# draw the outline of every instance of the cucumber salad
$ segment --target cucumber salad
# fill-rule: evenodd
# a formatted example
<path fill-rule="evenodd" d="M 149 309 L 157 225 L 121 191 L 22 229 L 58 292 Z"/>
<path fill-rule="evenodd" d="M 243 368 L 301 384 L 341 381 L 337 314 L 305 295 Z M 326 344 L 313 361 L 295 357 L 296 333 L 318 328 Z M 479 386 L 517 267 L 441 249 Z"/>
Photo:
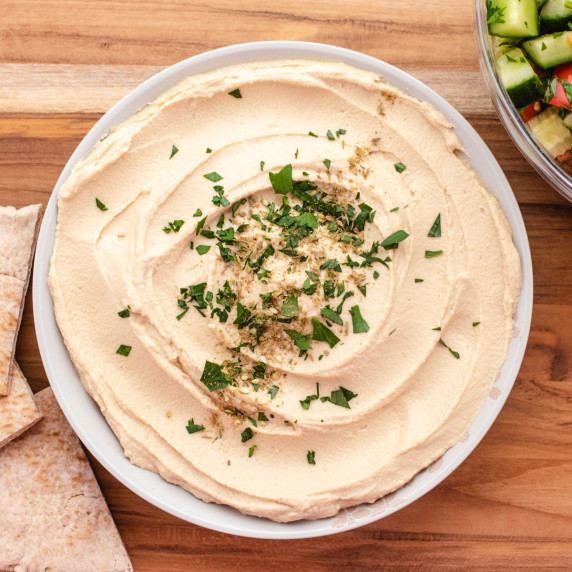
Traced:
<path fill-rule="evenodd" d="M 539 144 L 554 158 L 571 170 L 572 163 L 572 0 L 486 0 L 488 30 L 493 38 L 493 48 L 499 77 L 514 104 Z"/>

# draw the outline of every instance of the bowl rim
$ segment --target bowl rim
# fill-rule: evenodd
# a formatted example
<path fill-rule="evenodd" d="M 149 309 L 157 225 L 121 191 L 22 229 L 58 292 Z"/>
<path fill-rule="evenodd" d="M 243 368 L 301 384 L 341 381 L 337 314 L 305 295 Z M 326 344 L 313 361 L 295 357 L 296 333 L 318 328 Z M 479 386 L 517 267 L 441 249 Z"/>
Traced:
<path fill-rule="evenodd" d="M 465 460 L 482 439 L 499 413 L 516 378 L 524 353 L 529 332 L 532 309 L 532 268 L 529 245 L 521 213 L 506 177 L 485 143 L 465 119 L 438 94 L 405 72 L 373 57 L 340 47 L 307 42 L 285 41 L 269 41 L 231 45 L 191 57 L 161 71 L 141 84 L 115 104 L 92 128 L 77 147 L 60 175 L 47 205 L 38 240 L 33 276 L 33 300 L 36 334 L 43 364 L 54 393 L 67 419 L 85 446 L 111 474 L 136 494 L 162 510 L 189 522 L 214 530 L 240 536 L 273 539 L 293 539 L 317 537 L 353 529 L 378 520 L 413 502 L 434 488 Z M 336 516 L 318 520 L 278 523 L 262 518 L 244 515 L 229 507 L 205 503 L 183 489 L 165 481 L 157 474 L 131 464 L 98 407 L 85 390 L 70 359 L 55 320 L 53 305 L 47 284 L 47 275 L 55 237 L 58 190 L 73 168 L 109 130 L 131 116 L 137 110 L 185 77 L 238 63 L 285 58 L 298 58 L 339 61 L 380 74 L 389 82 L 416 97 L 430 102 L 450 120 L 468 153 L 467 160 L 499 201 L 513 229 L 513 239 L 520 255 L 522 268 L 522 287 L 515 320 L 516 336 L 512 339 L 495 387 L 500 394 L 487 399 L 470 425 L 470 437 L 449 449 L 437 462 L 420 472 L 408 483 L 391 495 L 391 503 L 386 496 L 370 505 L 360 505 L 343 510 Z"/>
<path fill-rule="evenodd" d="M 544 180 L 565 198 L 572 202 L 572 176 L 557 163 L 536 140 L 518 113 L 498 75 L 491 40 L 486 21 L 486 6 L 484 0 L 474 0 L 474 14 L 475 24 L 474 28 L 480 67 L 483 76 L 494 108 L 498 117 L 515 145 L 527 161 Z"/>

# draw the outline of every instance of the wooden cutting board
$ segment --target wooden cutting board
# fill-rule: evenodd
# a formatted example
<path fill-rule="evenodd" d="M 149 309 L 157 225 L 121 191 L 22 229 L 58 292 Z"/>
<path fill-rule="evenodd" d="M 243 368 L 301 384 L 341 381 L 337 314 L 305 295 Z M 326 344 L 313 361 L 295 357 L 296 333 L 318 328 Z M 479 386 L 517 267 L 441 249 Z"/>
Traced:
<path fill-rule="evenodd" d="M 167 66 L 198 53 L 229 44 L 263 40 L 297 40 L 321 42 L 361 51 L 411 72 L 446 98 L 469 120 L 493 151 L 514 189 L 528 230 L 535 274 L 535 303 L 529 344 L 515 387 L 497 421 L 469 459 L 436 489 L 408 507 L 376 523 L 335 536 L 297 541 L 266 541 L 229 536 L 183 522 L 148 504 L 114 479 L 95 460 L 91 460 L 136 570 L 312 570 L 556 568 L 572 569 L 572 207 L 534 172 L 512 143 L 494 113 L 479 71 L 473 28 L 472 1 L 416 0 L 274 1 L 154 0 L 1 0 L 0 5 L 0 204 L 20 206 L 47 201 L 59 174 L 76 146 L 104 111 L 142 81 Z M 31 300 L 28 296 L 16 357 L 36 392 L 48 384 L 36 344 Z"/>

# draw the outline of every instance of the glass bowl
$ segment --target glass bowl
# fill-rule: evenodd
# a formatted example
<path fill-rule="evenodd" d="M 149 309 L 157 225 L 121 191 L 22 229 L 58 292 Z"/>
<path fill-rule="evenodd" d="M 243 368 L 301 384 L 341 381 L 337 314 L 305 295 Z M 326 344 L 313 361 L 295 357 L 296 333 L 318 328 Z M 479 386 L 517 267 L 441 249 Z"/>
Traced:
<path fill-rule="evenodd" d="M 491 38 L 488 32 L 487 23 L 487 13 L 485 0 L 475 0 L 474 6 L 475 16 L 475 29 L 480 67 L 486 83 L 494 107 L 501 122 L 517 147 L 534 169 L 554 188 L 563 196 L 572 202 L 572 176 L 557 161 L 553 159 L 535 139 L 516 109 L 498 76 Z"/>

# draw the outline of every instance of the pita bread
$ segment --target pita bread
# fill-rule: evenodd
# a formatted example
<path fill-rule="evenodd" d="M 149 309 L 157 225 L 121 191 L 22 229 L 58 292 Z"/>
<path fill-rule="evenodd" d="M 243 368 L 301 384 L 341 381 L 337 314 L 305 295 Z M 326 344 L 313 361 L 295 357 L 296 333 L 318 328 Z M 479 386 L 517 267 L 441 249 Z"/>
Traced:
<path fill-rule="evenodd" d="M 13 365 L 16 340 L 21 318 L 24 300 L 28 285 L 33 253 L 39 227 L 41 205 L 31 205 L 18 210 L 13 207 L 0 207 L 0 396 L 9 394 L 9 385 Z"/>
<path fill-rule="evenodd" d="M 0 448 L 18 436 L 41 419 L 41 414 L 36 404 L 32 393 L 25 378 L 16 362 L 14 364 L 12 374 L 10 394 L 8 396 L 0 397 Z"/>
<path fill-rule="evenodd" d="M 0 450 L 0 504 L 3 516 L 0 527 L 0 570 L 67 572 L 74 571 L 109 572 L 132 571 L 131 563 L 85 454 L 77 437 L 63 415 L 50 387 L 34 396 L 45 417 L 23 435 Z"/>

